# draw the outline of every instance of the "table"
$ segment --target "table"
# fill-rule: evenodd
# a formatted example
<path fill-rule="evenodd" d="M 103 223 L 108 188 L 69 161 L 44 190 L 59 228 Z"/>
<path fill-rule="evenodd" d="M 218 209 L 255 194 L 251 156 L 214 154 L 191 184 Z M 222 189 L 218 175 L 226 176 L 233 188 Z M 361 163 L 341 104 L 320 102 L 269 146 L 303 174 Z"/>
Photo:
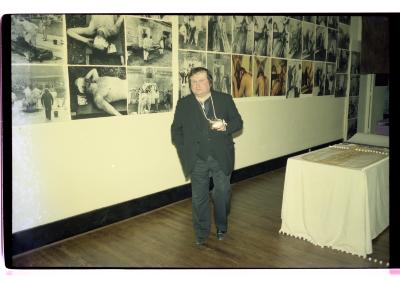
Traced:
<path fill-rule="evenodd" d="M 318 246 L 331 248 L 364 257 L 372 252 L 372 240 L 378 236 L 389 224 L 389 156 L 388 149 L 381 150 L 352 144 L 339 144 L 288 159 L 285 178 L 281 215 L 282 223 L 280 233 L 304 239 Z"/>

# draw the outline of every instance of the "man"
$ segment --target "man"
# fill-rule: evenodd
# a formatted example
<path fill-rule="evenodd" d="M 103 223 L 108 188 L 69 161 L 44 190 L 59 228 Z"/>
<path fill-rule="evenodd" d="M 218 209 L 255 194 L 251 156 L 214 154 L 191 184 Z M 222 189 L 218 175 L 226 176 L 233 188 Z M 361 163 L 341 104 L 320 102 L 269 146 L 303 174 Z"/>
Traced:
<path fill-rule="evenodd" d="M 45 108 L 45 113 L 47 120 L 51 120 L 51 116 L 52 106 L 54 102 L 54 101 L 53 97 L 48 88 L 45 88 L 41 97 L 41 103 Z"/>
<path fill-rule="evenodd" d="M 212 174 L 214 185 L 212 193 L 212 198 L 214 205 L 214 217 L 217 230 L 217 239 L 221 241 L 227 231 L 230 206 L 230 194 L 231 190 L 230 179 L 234 164 L 234 145 L 232 134 L 242 129 L 243 123 L 241 116 L 238 112 L 231 95 L 212 90 L 212 74 L 204 67 L 194 67 L 189 74 L 189 82 L 191 94 L 182 98 L 178 101 L 171 129 L 172 142 L 176 147 L 185 175 L 191 177 L 192 189 L 192 216 L 197 245 L 204 245 L 209 235 L 211 222 L 209 198 L 209 174 Z"/>
<path fill-rule="evenodd" d="M 128 100 L 128 90 L 127 81 L 116 77 L 106 76 L 100 77 L 96 69 L 94 68 L 89 71 L 85 77 L 80 77 L 75 80 L 75 84 L 78 89 L 80 93 L 92 95 L 94 104 L 100 109 L 111 115 L 115 115 L 117 116 L 121 115 L 110 103 L 121 100 Z"/>

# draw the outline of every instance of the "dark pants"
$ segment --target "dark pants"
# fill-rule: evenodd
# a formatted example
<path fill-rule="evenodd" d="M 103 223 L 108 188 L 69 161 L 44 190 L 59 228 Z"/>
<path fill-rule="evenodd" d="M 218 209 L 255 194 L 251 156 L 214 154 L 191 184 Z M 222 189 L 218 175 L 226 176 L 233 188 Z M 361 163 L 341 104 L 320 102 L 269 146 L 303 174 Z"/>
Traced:
<path fill-rule="evenodd" d="M 192 214 L 193 224 L 196 236 L 199 239 L 205 239 L 208 237 L 210 230 L 211 218 L 210 213 L 211 211 L 209 199 L 209 175 L 211 172 L 213 179 L 214 187 L 211 194 L 214 206 L 214 218 L 216 227 L 223 231 L 227 231 L 228 217 L 230 209 L 230 199 L 231 195 L 230 174 L 226 175 L 221 169 L 217 161 L 209 155 L 207 161 L 198 158 L 191 175 L 192 199 Z"/>

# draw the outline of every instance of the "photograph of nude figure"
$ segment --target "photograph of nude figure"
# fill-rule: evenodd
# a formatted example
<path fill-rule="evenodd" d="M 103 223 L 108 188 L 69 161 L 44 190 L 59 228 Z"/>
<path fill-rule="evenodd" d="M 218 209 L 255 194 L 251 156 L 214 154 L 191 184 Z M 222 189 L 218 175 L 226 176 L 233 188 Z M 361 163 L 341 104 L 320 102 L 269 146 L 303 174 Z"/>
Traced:
<path fill-rule="evenodd" d="M 80 119 L 100 117 L 127 115 L 128 86 L 126 78 L 126 67 L 85 67 L 69 66 L 68 70 L 69 76 L 70 101 L 71 107 L 71 119 Z"/>

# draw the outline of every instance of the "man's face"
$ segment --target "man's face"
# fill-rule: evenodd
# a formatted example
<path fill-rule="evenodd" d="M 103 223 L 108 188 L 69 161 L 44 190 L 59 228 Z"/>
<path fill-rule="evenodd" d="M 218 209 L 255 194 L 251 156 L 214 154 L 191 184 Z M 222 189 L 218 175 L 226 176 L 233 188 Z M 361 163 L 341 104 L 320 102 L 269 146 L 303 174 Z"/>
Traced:
<path fill-rule="evenodd" d="M 207 77 L 207 73 L 202 71 L 195 74 L 190 78 L 191 88 L 192 92 L 197 96 L 201 97 L 206 95 L 211 92 L 210 91 L 211 87 Z"/>

